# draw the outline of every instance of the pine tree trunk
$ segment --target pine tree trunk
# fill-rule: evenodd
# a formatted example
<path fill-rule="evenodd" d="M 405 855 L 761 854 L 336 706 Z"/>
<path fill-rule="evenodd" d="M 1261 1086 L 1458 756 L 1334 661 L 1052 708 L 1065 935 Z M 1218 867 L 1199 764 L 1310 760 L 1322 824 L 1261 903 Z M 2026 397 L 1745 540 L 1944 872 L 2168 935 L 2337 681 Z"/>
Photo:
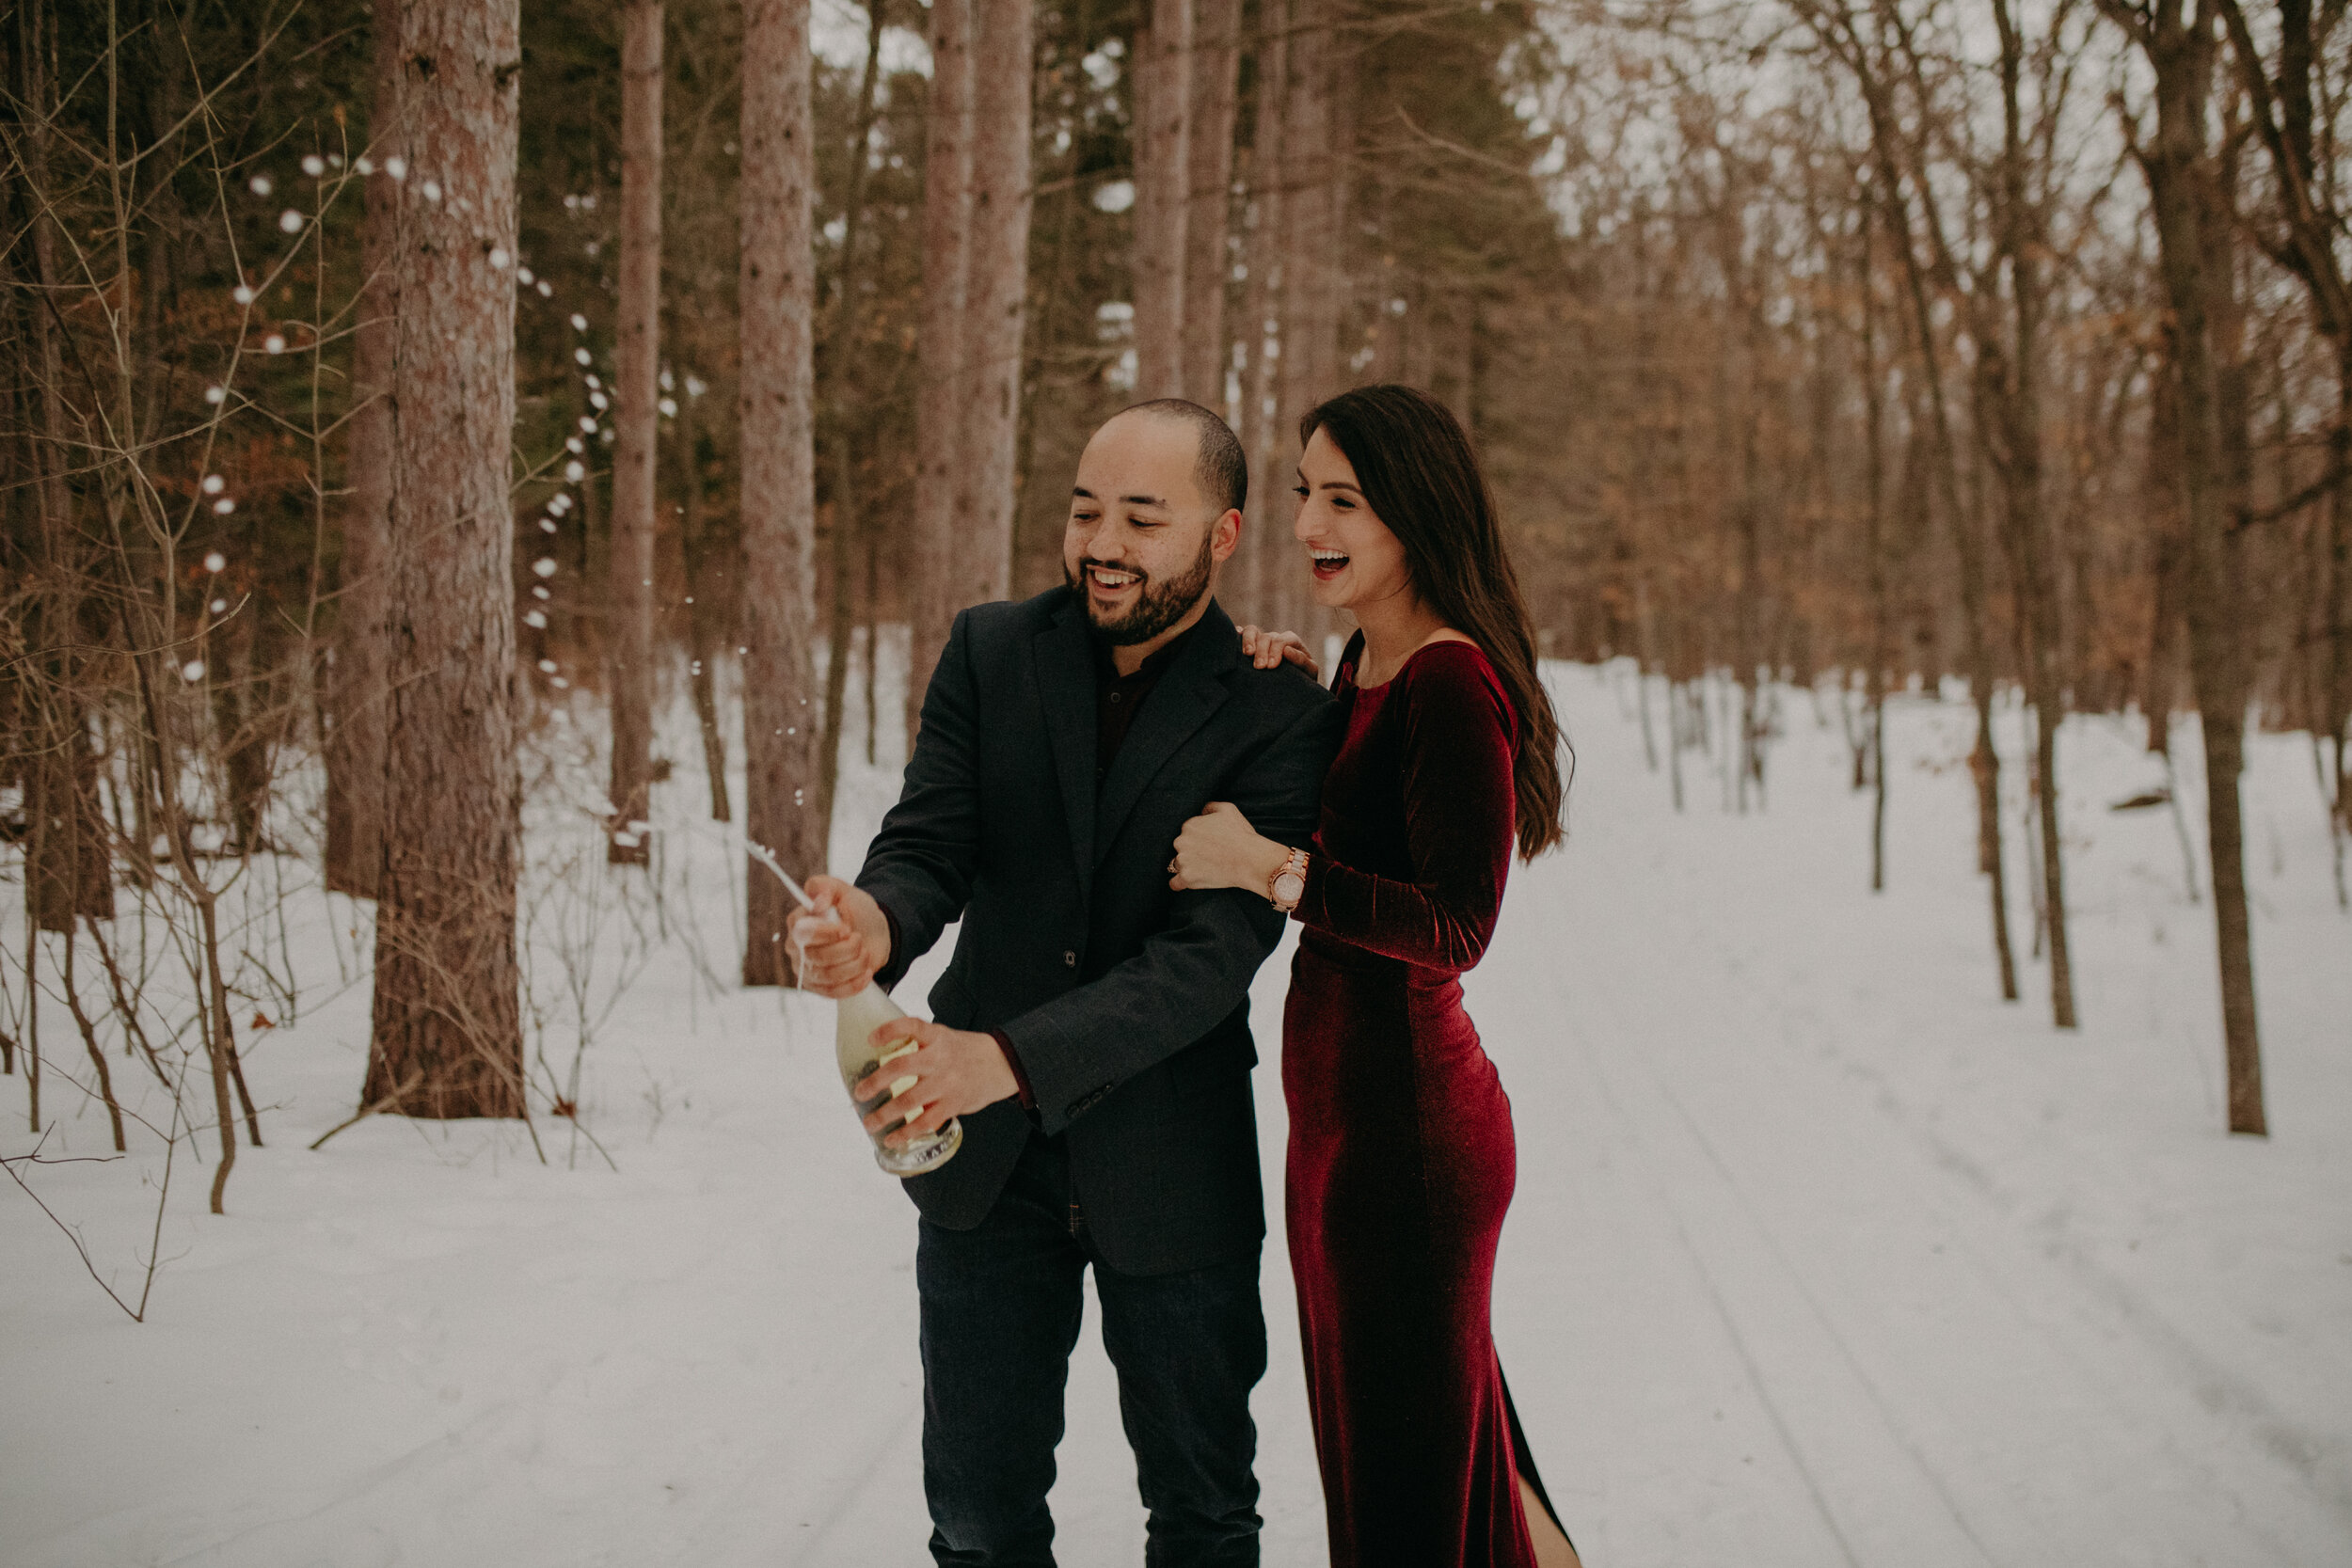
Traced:
<path fill-rule="evenodd" d="M 1133 279 L 1134 340 L 1138 363 L 1135 393 L 1138 400 L 1184 395 L 1188 218 L 1191 188 L 1188 127 L 1191 109 L 1192 0 L 1139 0 L 1138 12 L 1148 16 L 1148 24 L 1138 26 L 1135 49 L 1133 140 L 1135 166 Z"/>
<path fill-rule="evenodd" d="M 2208 828 L 2218 949 L 2231 1132 L 2266 1133 L 2243 854 L 2240 778 L 2248 695 L 2238 545 L 2224 511 L 2221 396 L 2211 335 L 2216 291 L 2228 285 L 2209 270 L 2211 228 L 2233 221 L 2213 186 L 2215 163 L 2207 143 L 2207 92 L 2212 70 L 2211 33 L 2177 10 L 2183 0 L 2162 0 L 2153 8 L 2143 40 L 2155 78 L 2157 129 L 2154 144 L 2143 156 L 2159 245 L 2159 269 L 2171 315 L 2181 432 L 2181 475 L 2185 499 L 2189 655 L 2206 764 Z"/>
<path fill-rule="evenodd" d="M 1229 357 L 1226 301 L 1230 272 L 1230 228 L 1242 13 L 1241 0 L 1195 0 L 1186 163 L 1190 192 L 1184 234 L 1185 249 L 1183 395 L 1212 409 L 1225 411 Z"/>
<path fill-rule="evenodd" d="M 380 167 L 406 146 L 402 112 L 402 0 L 373 0 L 369 146 L 378 172 L 365 182 L 360 261 L 366 277 L 355 322 L 347 491 L 343 511 L 326 747 L 326 878 L 329 887 L 360 898 L 377 895 L 384 856 L 388 637 L 386 619 L 393 459 L 392 384 L 402 257 L 402 183 Z"/>
<path fill-rule="evenodd" d="M 1266 626 L 1279 626 L 1280 581 L 1284 563 L 1294 559 L 1289 538 L 1290 510 L 1284 506 L 1290 460 L 1289 433 L 1279 415 L 1280 371 L 1278 317 L 1281 303 L 1279 277 L 1287 248 L 1282 135 L 1289 40 L 1287 0 L 1263 0 L 1260 11 L 1252 143 L 1248 166 L 1248 260 L 1240 338 L 1246 349 L 1241 435 L 1251 467 L 1244 540 L 1242 617 Z"/>
<path fill-rule="evenodd" d="M 916 470 L 913 513 L 902 556 L 910 570 L 905 603 L 911 630 L 904 716 L 911 744 L 932 670 L 958 609 L 954 507 L 965 420 L 965 340 L 971 325 L 964 307 L 972 206 L 973 0 L 932 0 L 930 40 L 933 69 L 927 109 L 923 293 L 919 326 Z"/>
<path fill-rule="evenodd" d="M 964 426 L 952 516 L 957 567 L 950 610 L 1009 595 L 1015 506 L 1031 194 L 1030 154 L 1033 63 L 1032 0 L 974 0 L 971 191 L 965 300 Z"/>
<path fill-rule="evenodd" d="M 387 748 L 383 860 L 376 932 L 373 1028 L 363 1103 L 372 1108 L 434 1117 L 525 1116 L 515 930 L 520 804 L 513 711 L 516 661 L 509 469 L 515 408 L 513 272 L 520 64 L 518 0 L 407 0 L 401 14 L 402 119 L 395 150 L 405 157 L 391 392 Z"/>
<path fill-rule="evenodd" d="M 86 567 L 72 515 L 64 350 L 51 308 L 36 300 L 30 310 L 41 425 L 31 444 L 40 529 L 41 590 L 34 603 L 33 675 L 25 707 L 36 749 L 26 768 L 27 912 L 35 928 L 70 933 L 83 912 L 109 918 L 114 913 L 109 847 L 98 803 L 96 771 L 77 651 L 87 640 L 82 626 Z M 43 300 L 54 300 L 61 279 L 48 183 L 48 117 L 56 112 L 55 87 L 46 70 L 54 46 L 42 47 L 43 24 L 55 20 L 35 7 L 25 26 L 31 44 L 22 59 L 27 115 L 24 140 L 27 183 L 39 200 L 28 200 L 35 282 Z"/>
<path fill-rule="evenodd" d="M 727 778 L 726 747 L 716 691 L 716 673 L 723 654 L 722 611 L 723 598 L 714 574 L 703 514 L 703 478 L 695 426 L 700 399 L 689 388 L 677 418 L 678 464 L 683 494 L 680 519 L 681 550 L 687 585 L 690 692 L 697 716 L 713 821 L 732 821 Z"/>
<path fill-rule="evenodd" d="M 741 347 L 741 536 L 744 554 L 743 673 L 748 837 L 803 874 L 825 864 L 826 847 L 817 804 L 814 559 L 812 123 L 808 0 L 746 0 L 743 57 L 740 315 Z M 748 918 L 743 976 L 745 985 L 788 985 L 791 968 L 782 943 L 787 899 L 776 879 L 747 863 Z"/>
<path fill-rule="evenodd" d="M 1276 364 L 1277 486 L 1286 483 L 1296 459 L 1295 433 L 1301 417 L 1332 389 L 1323 381 L 1328 356 L 1319 339 L 1325 321 L 1324 255 L 1331 242 L 1328 170 L 1329 114 L 1322 89 L 1329 43 L 1327 14 L 1332 0 L 1292 0 L 1283 75 L 1276 79 L 1280 92 L 1280 160 L 1275 178 L 1281 191 L 1279 285 L 1279 354 Z M 1264 612 L 1272 626 L 1300 631 L 1319 653 L 1319 635 L 1301 573 L 1277 573 Z"/>
<path fill-rule="evenodd" d="M 620 271 L 616 315 L 614 450 L 608 610 L 612 627 L 606 646 L 612 724 L 610 800 L 616 812 L 607 830 L 609 863 L 649 864 L 652 775 L 653 589 L 659 426 L 664 0 L 628 0 L 624 9 Z"/>
<path fill-rule="evenodd" d="M 877 96 L 887 7 L 880 0 L 868 0 L 868 29 L 856 123 L 850 146 L 850 182 L 844 210 L 841 261 L 828 323 L 833 507 L 829 559 L 829 612 L 824 711 L 819 747 L 820 816 L 829 844 L 836 799 L 848 676 L 855 623 L 856 595 L 852 588 L 853 545 L 866 529 L 850 432 L 853 417 L 845 389 L 860 329 L 854 281 L 862 268 L 860 243 L 866 219 L 869 143 L 877 115 Z"/>

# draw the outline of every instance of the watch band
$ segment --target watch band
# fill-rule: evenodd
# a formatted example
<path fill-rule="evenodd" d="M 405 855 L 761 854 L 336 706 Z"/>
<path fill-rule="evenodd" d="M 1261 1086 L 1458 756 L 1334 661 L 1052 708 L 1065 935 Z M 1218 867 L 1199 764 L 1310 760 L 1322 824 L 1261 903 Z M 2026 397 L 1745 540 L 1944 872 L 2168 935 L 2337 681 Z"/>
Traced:
<path fill-rule="evenodd" d="M 1308 851 L 1302 847 L 1294 847 L 1269 880 L 1266 894 L 1270 903 L 1286 914 L 1295 911 L 1304 894 L 1304 882 L 1308 865 Z"/>

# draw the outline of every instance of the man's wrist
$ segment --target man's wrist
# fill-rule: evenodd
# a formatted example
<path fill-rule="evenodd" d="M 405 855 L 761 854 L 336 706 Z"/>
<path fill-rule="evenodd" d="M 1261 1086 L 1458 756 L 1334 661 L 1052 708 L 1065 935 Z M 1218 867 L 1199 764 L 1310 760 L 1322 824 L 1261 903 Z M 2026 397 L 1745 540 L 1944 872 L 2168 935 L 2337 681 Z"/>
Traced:
<path fill-rule="evenodd" d="M 1017 1095 L 1025 1110 L 1034 1114 L 1036 1107 L 1035 1095 L 1018 1053 L 1003 1030 L 984 1031 L 993 1037 L 1002 1053 L 1015 1083 Z"/>

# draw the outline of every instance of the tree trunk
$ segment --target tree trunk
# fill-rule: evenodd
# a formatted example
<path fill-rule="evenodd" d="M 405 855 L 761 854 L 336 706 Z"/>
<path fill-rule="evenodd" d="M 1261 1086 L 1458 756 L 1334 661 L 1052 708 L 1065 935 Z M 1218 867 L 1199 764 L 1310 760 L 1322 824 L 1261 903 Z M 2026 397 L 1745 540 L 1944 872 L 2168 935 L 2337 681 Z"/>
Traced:
<path fill-rule="evenodd" d="M 1287 439 L 1311 406 L 1340 390 L 1337 343 L 1341 277 L 1336 253 L 1342 229 L 1342 171 L 1334 149 L 1335 0 L 1294 0 L 1283 110 L 1281 182 L 1284 189 L 1281 323 L 1278 420 Z M 1277 581 L 1278 624 L 1300 630 L 1319 656 L 1327 620 L 1307 595 L 1302 576 L 1284 572 Z"/>
<path fill-rule="evenodd" d="M 516 243 L 520 0 L 407 0 L 400 15 L 403 117 L 395 148 L 408 162 L 400 198 L 399 302 L 391 378 L 387 762 L 372 1041 L 363 1104 L 433 1117 L 525 1116 L 515 930 L 520 807 L 513 705 L 516 677 L 509 471 L 515 408 L 513 249 Z"/>
<path fill-rule="evenodd" d="M 607 828 L 609 863 L 649 864 L 653 673 L 653 592 L 659 402 L 662 173 L 663 0 L 628 0 L 624 9 L 620 271 L 616 313 L 614 454 L 608 607 L 611 622 L 606 658 L 612 715 L 611 801 L 616 812 Z"/>
<path fill-rule="evenodd" d="M 845 388 L 858 339 L 859 318 L 852 279 L 859 276 L 861 237 L 866 217 L 869 143 L 876 118 L 881 50 L 887 11 L 882 0 L 868 0 L 868 29 L 856 122 L 851 141 L 840 263 L 828 323 L 833 508 L 828 580 L 830 596 L 824 710 L 818 753 L 820 819 L 829 844 L 837 790 L 847 684 L 854 631 L 856 596 L 852 587 L 853 544 L 865 529 L 850 432 L 853 416 Z"/>
<path fill-rule="evenodd" d="M 2171 719 L 2181 659 L 2183 582 L 2185 575 L 2179 401 L 2177 376 L 2171 368 L 2169 326 L 2167 362 L 2162 372 L 2151 379 L 2148 455 L 2142 487 L 2151 561 L 2153 606 L 2140 697 L 2147 726 L 2146 751 L 2169 757 Z"/>
<path fill-rule="evenodd" d="M 1229 245 L 1242 10 L 1241 0 L 1194 0 L 1187 163 L 1190 196 L 1185 224 L 1184 315 L 1183 395 L 1212 409 L 1227 410 L 1226 389 L 1229 362 L 1226 297 L 1231 266 Z"/>
<path fill-rule="evenodd" d="M 677 418 L 678 468 L 682 482 L 680 533 L 687 591 L 690 690 L 699 724 L 713 821 L 732 821 L 727 778 L 726 748 L 716 692 L 716 673 L 723 653 L 722 616 L 724 598 L 714 577 L 703 512 L 703 481 L 696 423 L 700 397 L 689 386 Z"/>
<path fill-rule="evenodd" d="M 2027 138 L 2021 103 L 2026 44 L 2007 0 L 1994 0 L 1994 12 L 2000 37 L 2005 131 L 1995 245 L 2010 272 L 2011 292 L 2009 342 L 2003 350 L 1997 326 L 1979 332 L 1977 372 L 1980 426 L 1996 434 L 1995 465 L 2003 483 L 2003 520 L 2016 592 L 2034 719 L 2036 800 L 2039 808 L 2041 903 L 2047 934 L 2054 1025 L 2064 1030 L 2077 1027 L 2065 904 L 2056 737 L 2065 710 L 2057 565 L 2048 547 L 2040 411 L 2041 315 L 2045 302 L 2038 257 L 2047 248 L 2026 190 Z"/>
<path fill-rule="evenodd" d="M 386 613 L 393 460 L 391 388 L 399 308 L 402 182 L 382 172 L 381 165 L 406 146 L 402 116 L 402 0 L 373 0 L 369 147 L 379 171 L 365 182 L 360 261 L 366 279 L 356 311 L 347 496 L 343 510 L 326 745 L 326 878 L 329 887 L 355 896 L 376 896 L 384 857 L 388 635 Z"/>
<path fill-rule="evenodd" d="M 1888 679 L 1894 663 L 1887 548 L 1884 376 L 1879 351 L 1879 298 L 1876 285 L 1874 201 L 1866 195 L 1857 215 L 1861 245 L 1855 287 L 1861 302 L 1860 371 L 1864 392 L 1867 579 L 1870 609 L 1869 656 L 1867 688 L 1873 786 L 1870 886 L 1874 895 L 1885 888 L 1885 826 L 1888 786 L 1885 747 L 1885 707 Z"/>
<path fill-rule="evenodd" d="M 1191 206 L 1188 134 L 1192 104 L 1193 0 L 1139 0 L 1138 12 L 1149 20 L 1138 26 L 1134 54 L 1132 136 L 1135 168 L 1133 296 L 1137 399 L 1184 396 L 1188 219 Z"/>
<path fill-rule="evenodd" d="M 61 336 L 50 307 L 61 283 L 47 174 L 48 118 L 56 110 L 55 90 L 45 70 L 55 45 L 42 46 L 44 12 L 36 7 L 25 21 L 22 65 L 26 103 L 24 149 L 35 283 L 41 296 L 29 309 L 41 424 L 31 443 L 40 530 L 41 591 L 34 601 L 33 674 L 26 692 L 24 721 L 34 742 L 26 768 L 27 912 L 33 927 L 70 934 L 79 914 L 114 914 L 108 839 L 97 795 L 96 765 L 81 683 L 85 562 L 73 522 Z"/>
<path fill-rule="evenodd" d="M 743 54 L 740 317 L 741 345 L 741 534 L 744 556 L 743 672 L 749 839 L 803 875 L 825 864 L 823 824 L 816 806 L 814 635 L 813 283 L 811 68 L 808 0 L 746 0 Z M 747 862 L 748 920 L 742 979 L 746 985 L 788 985 L 791 968 L 783 947 L 787 897 L 777 879 Z"/>
<path fill-rule="evenodd" d="M 2211 335 L 2216 290 L 2228 285 L 2208 269 L 2213 227 L 2232 221 L 2214 184 L 2214 159 L 2207 142 L 2207 96 L 2213 62 L 2209 19 L 2181 12 L 2193 0 L 2160 0 L 2138 36 L 2154 71 L 2158 126 L 2153 143 L 2142 155 L 2158 237 L 2161 277 L 2171 316 L 2181 428 L 2181 474 L 2185 499 L 2189 654 L 2206 763 L 2208 827 L 2220 972 L 2230 1132 L 2258 1135 L 2266 1133 L 2243 856 L 2240 780 L 2248 683 L 2242 621 L 2239 545 L 2225 515 L 2220 393 Z"/>
<path fill-rule="evenodd" d="M 905 692 L 905 726 L 911 743 L 933 668 L 958 608 L 954 507 L 967 409 L 964 369 L 966 335 L 972 328 L 964 305 L 972 210 L 973 0 L 932 0 L 930 42 L 933 67 L 927 110 L 923 292 L 919 329 L 916 470 L 913 512 L 902 556 L 911 569 L 905 602 L 911 631 Z"/>
<path fill-rule="evenodd" d="M 957 568 L 950 610 L 1009 595 L 1017 467 L 1031 195 L 1030 154 L 1033 60 L 1031 0 L 974 0 L 971 190 L 965 304 L 964 421 L 952 522 Z"/>
<path fill-rule="evenodd" d="M 1241 605 L 1245 616 L 1267 626 L 1279 626 L 1282 564 L 1293 558 L 1289 546 L 1289 509 L 1282 505 L 1290 465 L 1289 432 L 1279 416 L 1280 366 L 1279 353 L 1279 274 L 1287 249 L 1281 144 L 1289 51 L 1288 7 L 1283 0 L 1263 0 L 1260 13 L 1252 143 L 1248 166 L 1249 198 L 1248 262 L 1240 335 L 1245 350 L 1241 435 L 1252 471 L 1243 547 L 1245 554 Z"/>

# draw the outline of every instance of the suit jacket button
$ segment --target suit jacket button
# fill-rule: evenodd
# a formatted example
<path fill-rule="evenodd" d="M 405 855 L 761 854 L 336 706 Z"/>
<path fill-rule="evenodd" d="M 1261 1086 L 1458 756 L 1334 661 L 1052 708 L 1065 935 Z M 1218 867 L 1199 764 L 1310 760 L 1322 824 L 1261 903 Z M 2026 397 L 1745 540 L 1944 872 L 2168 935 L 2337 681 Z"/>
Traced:
<path fill-rule="evenodd" d="M 1069 950 L 1064 953 L 1064 960 L 1066 967 L 1074 968 L 1078 961 L 1078 957 L 1074 950 Z"/>

